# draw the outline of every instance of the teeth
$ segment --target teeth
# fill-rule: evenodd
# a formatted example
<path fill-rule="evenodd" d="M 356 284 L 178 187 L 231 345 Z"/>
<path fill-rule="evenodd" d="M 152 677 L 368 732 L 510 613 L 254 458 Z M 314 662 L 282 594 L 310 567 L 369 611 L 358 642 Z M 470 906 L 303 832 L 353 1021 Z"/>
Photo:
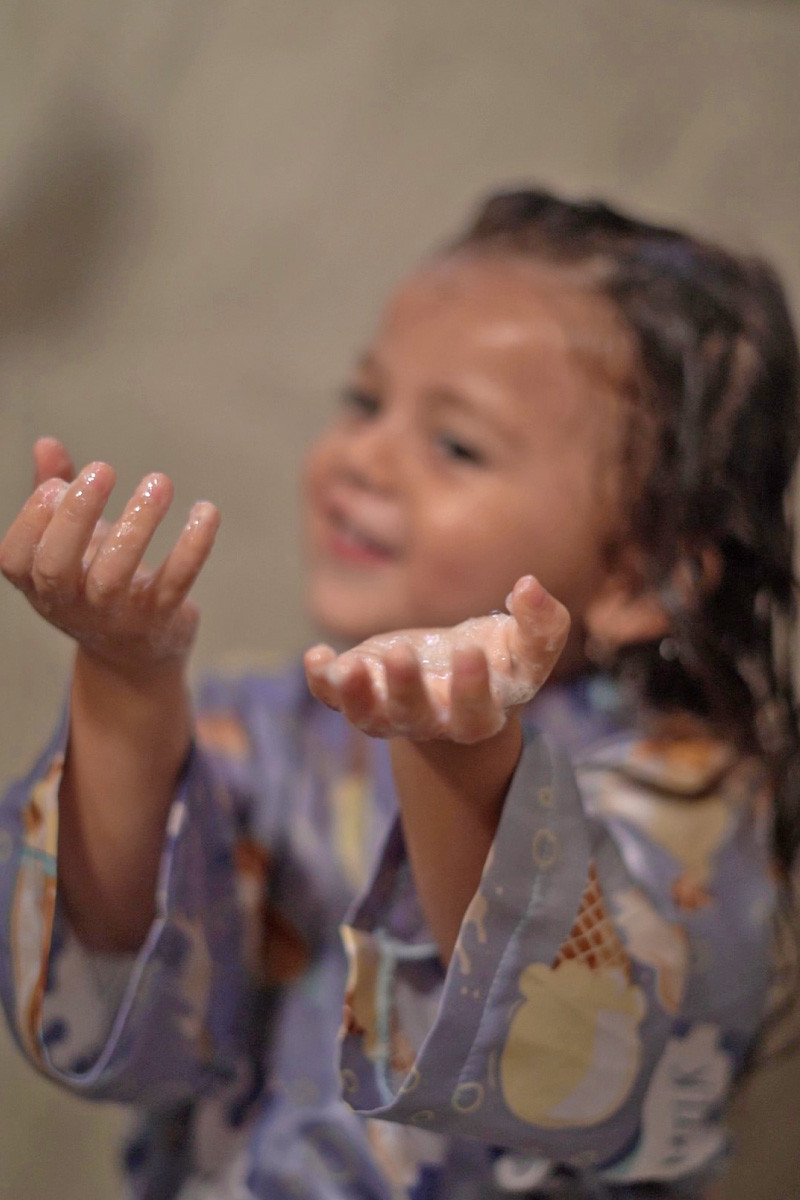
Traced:
<path fill-rule="evenodd" d="M 386 547 L 353 525 L 348 521 L 342 519 L 339 526 L 341 535 L 357 547 L 381 553 L 388 553 L 387 547 Z"/>

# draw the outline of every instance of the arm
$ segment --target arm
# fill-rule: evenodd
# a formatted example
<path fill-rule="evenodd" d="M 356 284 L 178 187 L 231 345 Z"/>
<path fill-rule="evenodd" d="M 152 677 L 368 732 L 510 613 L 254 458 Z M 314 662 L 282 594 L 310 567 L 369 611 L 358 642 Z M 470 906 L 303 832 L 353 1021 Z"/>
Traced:
<path fill-rule="evenodd" d="M 436 959 L 399 827 L 392 832 L 371 885 L 349 916 L 345 939 L 352 964 L 341 1054 L 346 1099 L 368 1115 L 425 1127 L 433 1132 L 467 1135 L 514 1152 L 602 1170 L 609 1181 L 681 1180 L 712 1168 L 727 1144 L 720 1110 L 760 1018 L 769 966 L 767 927 L 773 885 L 764 831 L 743 802 L 743 775 L 733 775 L 725 789 L 726 827 L 709 867 L 709 906 L 683 912 L 671 896 L 685 866 L 660 843 L 662 821 L 690 802 L 662 777 L 655 787 L 631 774 L 649 751 L 649 743 L 626 734 L 597 743 L 597 755 L 576 776 L 566 756 L 529 731 L 476 894 L 469 907 L 446 975 Z M 720 793 L 712 791 L 704 801 L 715 838 L 720 838 Z M 699 828 L 692 820 L 685 830 L 686 849 L 695 863 Z M 614 829 L 617 801 L 642 822 Z M 702 960 L 702 975 L 690 967 Z"/>
<path fill-rule="evenodd" d="M 0 995 L 13 1035 L 33 1063 L 47 1076 L 86 1095 L 125 1102 L 159 1094 L 195 1096 L 229 1078 L 242 1051 L 239 1014 L 245 981 L 242 953 L 243 912 L 235 871 L 230 797 L 249 794 L 239 767 L 190 745 L 193 723 L 183 673 L 199 614 L 185 597 L 212 544 L 218 518 L 212 505 L 199 505 L 157 572 L 142 568 L 142 553 L 171 500 L 171 485 L 164 476 L 150 476 L 139 486 L 115 526 L 99 519 L 115 477 L 104 463 L 86 469 L 76 477 L 63 447 L 48 438 L 36 445 L 37 486 L 0 546 L 1 568 L 43 617 L 77 641 L 69 717 L 29 777 L 10 788 L 0 807 L 0 836 L 6 856 L 0 876 L 0 908 L 7 934 L 0 942 Z M 215 705 L 236 710 L 237 696 L 218 694 Z"/>
<path fill-rule="evenodd" d="M 10 788 L 0 804 L 0 838 L 9 856 L 0 875 L 0 909 L 8 933 L 0 945 L 0 993 L 12 1033 L 33 1064 L 49 1077 L 85 1095 L 126 1102 L 156 1095 L 163 1085 L 171 1095 L 191 1095 L 216 1087 L 242 1053 L 240 1014 L 244 988 L 243 925 L 248 919 L 248 905 L 237 881 L 232 805 L 245 803 L 250 790 L 250 765 L 193 744 L 168 807 L 153 898 L 154 919 L 137 954 L 89 948 L 77 938 L 72 917 L 55 886 L 59 860 L 57 843 L 61 777 L 69 723 L 66 719 L 31 774 Z M 204 690 L 217 724 L 223 711 L 246 739 L 238 690 L 220 684 Z"/>
<path fill-rule="evenodd" d="M 469 725 L 469 715 L 486 711 L 478 682 L 469 705 L 462 648 L 443 666 L 430 662 L 430 630 L 425 637 L 427 706 L 420 701 L 413 671 L 398 663 L 398 635 L 366 643 L 336 660 L 327 649 L 311 651 L 306 663 L 317 694 L 379 737 L 408 731 L 409 713 L 424 714 L 413 735 L 433 740 L 392 744 L 403 812 L 387 842 L 373 881 L 348 918 L 345 937 L 350 963 L 341 1056 L 344 1097 L 366 1115 L 473 1138 L 532 1158 L 531 1173 L 543 1179 L 550 1161 L 601 1170 L 608 1179 L 631 1181 L 684 1179 L 711 1168 L 726 1144 L 719 1110 L 759 1018 L 767 972 L 765 927 L 772 890 L 766 839 L 749 812 L 741 779 L 730 781 L 731 814 L 724 849 L 714 859 L 708 893 L 722 902 L 682 917 L 671 892 L 682 865 L 670 858 L 669 822 L 688 804 L 681 791 L 671 800 L 668 776 L 653 788 L 650 768 L 639 780 L 635 764 L 658 751 L 630 730 L 598 744 L 596 760 L 578 770 L 543 737 L 528 733 L 509 787 L 495 723 L 477 747 L 434 740 L 444 727 L 465 743 L 481 731 Z M 536 661 L 535 646 L 499 658 L 491 640 L 483 640 L 483 661 L 507 664 L 506 682 L 515 683 L 514 662 Z M 692 960 L 703 961 L 718 986 L 688 988 Z M 537 627 L 519 605 L 521 582 L 512 596 L 511 613 L 519 629 Z M 639 816 L 643 828 L 623 837 L 614 817 L 618 806 L 623 817 Z M 444 973 L 431 932 L 445 956 L 459 913 L 464 915 Z M 515 701 L 519 693 L 491 678 L 492 694 Z M 710 794 L 708 819 L 718 828 L 720 798 Z M 693 861 L 697 828 L 689 821 L 684 832 Z M 552 628 L 541 651 L 555 642 Z M 746 979 L 736 964 L 749 962 Z"/>
<path fill-rule="evenodd" d="M 438 642 L 432 652 L 430 630 L 374 638 L 337 659 L 327 647 L 315 647 L 306 657 L 310 686 L 320 699 L 343 712 L 355 724 L 373 735 L 392 737 L 392 759 L 407 848 L 424 910 L 445 962 L 450 959 L 464 913 L 475 892 L 502 813 L 504 799 L 522 750 L 522 733 L 513 709 L 533 696 L 555 665 L 569 631 L 567 611 L 530 576 L 518 582 L 509 598 L 510 612 L 437 632 Z M 426 667 L 421 666 L 423 644 Z"/>
<path fill-rule="evenodd" d="M 507 790 L 522 750 L 522 734 L 518 719 L 513 714 L 501 730 L 487 740 L 468 747 L 442 741 L 419 742 L 395 738 L 392 747 L 393 772 L 400 799 L 405 840 L 422 905 L 445 962 L 449 962 L 466 909 L 477 890 L 486 858 L 495 836 Z"/>
<path fill-rule="evenodd" d="M 124 951 L 138 949 L 155 915 L 155 883 L 164 841 L 167 816 L 190 744 L 192 720 L 182 668 L 172 666 L 153 673 L 147 681 L 127 681 L 81 650 L 77 652 L 71 691 L 69 743 L 59 795 L 58 878 L 62 901 L 77 935 L 87 948 L 104 951 Z"/>
<path fill-rule="evenodd" d="M 270 720 L 272 698 L 254 697 L 250 688 L 217 680 L 200 692 L 197 723 L 192 719 L 184 685 L 184 669 L 198 615 L 185 596 L 212 543 L 218 517 L 211 505 L 199 505 L 159 570 L 150 573 L 140 566 L 145 547 L 169 502 L 172 487 L 162 475 L 145 480 L 114 527 L 97 520 L 114 477 L 109 467 L 85 470 L 71 485 L 72 467 L 56 442 L 37 444 L 38 473 L 53 476 L 37 487 L 0 549 L 3 569 L 43 616 L 78 642 L 71 711 L 29 778 L 11 787 L 0 805 L 0 911 L 7 934 L 0 941 L 0 994 L 13 1036 L 30 1059 L 45 1075 L 88 1097 L 152 1103 L 213 1092 L 235 1079 L 247 1091 L 260 1060 L 253 1040 L 270 1036 L 262 1015 L 264 982 L 305 962 L 307 943 L 288 922 L 270 924 L 269 951 L 284 939 L 282 959 L 266 963 L 265 904 L 269 864 L 266 821 L 280 818 L 267 802 L 251 719 Z M 242 835 L 256 801 L 260 807 L 258 833 Z"/>
<path fill-rule="evenodd" d="M 73 468 L 61 444 L 44 438 L 35 447 L 38 486 L 0 545 L 0 568 L 45 619 L 74 638 L 78 647 L 73 681 L 69 739 L 59 805 L 59 884 L 62 900 L 80 937 L 89 948 L 126 951 L 138 947 L 153 918 L 155 883 L 169 805 L 190 744 L 191 719 L 183 672 L 196 629 L 199 613 L 186 597 L 212 546 L 219 516 L 211 504 L 197 504 L 171 552 L 154 573 L 141 567 L 144 551 L 170 504 L 173 486 L 163 474 L 145 477 L 114 526 L 102 524 L 101 515 L 114 483 L 114 471 L 104 463 L 89 464 L 71 483 Z"/>

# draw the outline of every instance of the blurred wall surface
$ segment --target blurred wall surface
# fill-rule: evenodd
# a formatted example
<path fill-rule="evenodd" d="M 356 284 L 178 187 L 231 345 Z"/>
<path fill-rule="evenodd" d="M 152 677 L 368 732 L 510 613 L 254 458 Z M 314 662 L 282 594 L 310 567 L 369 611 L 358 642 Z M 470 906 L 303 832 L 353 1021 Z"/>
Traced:
<path fill-rule="evenodd" d="M 173 533 L 190 502 L 207 495 L 223 508 L 223 531 L 197 592 L 205 612 L 198 664 L 243 658 L 276 661 L 296 651 L 309 635 L 301 613 L 294 478 L 302 447 L 322 419 L 388 288 L 492 186 L 531 179 L 572 194 L 601 194 L 658 219 L 681 223 L 777 261 L 796 300 L 800 292 L 797 220 L 800 209 L 800 12 L 797 3 L 700 0 L 235 0 L 225 5 L 183 0 L 6 0 L 0 8 L 0 516 L 5 526 L 29 489 L 31 440 L 45 431 L 63 437 L 78 459 L 104 458 L 119 468 L 118 504 L 146 470 L 165 469 L 177 483 Z M 68 1099 L 33 1076 L 3 1036 L 0 1052 L 0 1195 L 1 1200 L 100 1200 L 116 1192 L 112 1146 L 124 1114 Z M 7 586 L 0 588 L 0 643 L 2 647 L 0 772 L 5 780 L 24 767 L 48 730 L 63 694 L 70 650 Z M 776 1069 L 740 1107 L 743 1151 L 725 1196 L 785 1200 L 800 1192 L 795 1134 L 800 1074 L 792 1063 Z"/>

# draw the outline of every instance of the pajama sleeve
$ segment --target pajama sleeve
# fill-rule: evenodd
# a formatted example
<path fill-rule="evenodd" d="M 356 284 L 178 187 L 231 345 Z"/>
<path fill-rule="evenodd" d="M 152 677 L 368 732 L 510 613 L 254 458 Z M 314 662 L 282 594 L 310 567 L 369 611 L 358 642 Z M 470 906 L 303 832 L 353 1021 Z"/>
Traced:
<path fill-rule="evenodd" d="M 443 1133 L 477 1138 L 499 1149 L 629 1179 L 673 1177 L 700 1168 L 721 1150 L 719 1114 L 737 1055 L 751 1037 L 763 999 L 767 967 L 764 930 L 769 894 L 764 847 L 740 813 L 721 830 L 715 859 L 739 886 L 722 925 L 700 905 L 687 916 L 672 896 L 683 869 L 664 838 L 625 820 L 625 804 L 603 810 L 603 797 L 631 796 L 652 804 L 654 788 L 625 779 L 606 764 L 579 787 L 571 762 L 541 735 L 529 735 L 478 890 L 464 917 L 450 965 L 445 972 L 419 907 L 399 822 L 389 836 L 370 887 L 352 909 L 344 933 L 351 964 L 340 1049 L 343 1094 L 359 1112 Z M 713 956 L 732 957 L 727 938 L 748 962 L 747 979 L 737 981 L 732 1002 L 692 973 L 693 944 Z M 665 1062 L 668 1075 L 701 1071 L 703 1085 L 686 1084 L 679 1150 L 672 1145 L 673 1115 L 658 1108 L 673 1101 L 669 1086 L 662 1087 Z M 712 863 L 706 891 L 717 886 Z"/>
<path fill-rule="evenodd" d="M 238 1014 L 245 986 L 241 948 L 245 932 L 241 895 L 234 869 L 234 831 L 247 789 L 245 757 L 211 754 L 193 745 L 170 810 L 157 885 L 156 916 L 139 953 L 127 955 L 92 954 L 79 945 L 61 908 L 56 888 L 58 817 L 57 797 L 66 743 L 66 718 L 47 750 L 28 777 L 9 790 L 0 809 L 0 910 L 4 927 L 0 944 L 0 988 L 8 1023 L 19 1046 L 41 1072 L 76 1091 L 99 1098 L 130 1101 L 198 1094 L 230 1079 L 236 1070 Z M 228 739 L 246 736 L 235 715 L 226 714 Z M 221 696 L 215 697 L 218 728 Z"/>

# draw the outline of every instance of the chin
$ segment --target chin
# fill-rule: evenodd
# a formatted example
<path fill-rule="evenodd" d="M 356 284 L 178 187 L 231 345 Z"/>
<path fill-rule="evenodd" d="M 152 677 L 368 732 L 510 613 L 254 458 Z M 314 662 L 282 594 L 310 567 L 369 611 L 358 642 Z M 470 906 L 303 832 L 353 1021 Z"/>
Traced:
<path fill-rule="evenodd" d="M 306 607 L 309 618 L 327 640 L 336 646 L 344 647 L 356 644 L 377 633 L 403 627 L 386 615 L 382 621 L 377 614 L 370 611 L 370 607 L 361 603 L 355 598 L 329 596 L 312 590 L 307 599 Z"/>

